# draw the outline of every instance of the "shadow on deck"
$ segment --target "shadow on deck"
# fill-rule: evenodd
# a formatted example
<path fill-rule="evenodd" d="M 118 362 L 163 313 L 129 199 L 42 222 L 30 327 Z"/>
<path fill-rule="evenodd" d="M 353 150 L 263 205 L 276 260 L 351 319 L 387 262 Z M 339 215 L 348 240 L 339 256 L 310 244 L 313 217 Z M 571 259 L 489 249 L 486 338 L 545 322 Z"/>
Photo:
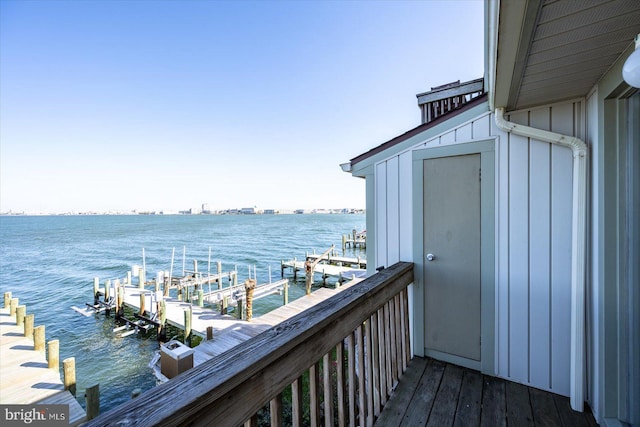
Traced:
<path fill-rule="evenodd" d="M 483 375 L 476 371 L 428 358 L 414 357 L 382 412 L 375 425 L 380 427 L 395 426 L 552 426 L 597 426 L 588 406 L 582 414 L 571 410 L 568 398 L 494 377 Z"/>

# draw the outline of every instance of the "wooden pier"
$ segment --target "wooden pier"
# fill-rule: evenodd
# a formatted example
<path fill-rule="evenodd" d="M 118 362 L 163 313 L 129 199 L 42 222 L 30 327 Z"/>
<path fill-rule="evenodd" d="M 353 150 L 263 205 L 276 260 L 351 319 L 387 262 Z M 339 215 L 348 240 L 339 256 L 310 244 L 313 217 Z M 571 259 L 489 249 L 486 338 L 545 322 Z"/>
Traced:
<path fill-rule="evenodd" d="M 339 292 L 363 280 L 358 278 L 350 281 L 340 288 L 320 288 L 308 295 L 304 296 L 254 319 L 250 322 L 240 320 L 227 316 L 218 323 L 219 329 L 211 340 L 203 340 L 198 346 L 194 347 L 193 361 L 194 367 L 221 354 L 245 341 L 318 304 Z M 159 353 L 150 363 L 157 377 L 163 381 L 168 380 L 160 373 L 159 360 Z"/>
<path fill-rule="evenodd" d="M 366 258 L 337 256 L 332 249 L 322 254 L 306 254 L 304 261 L 299 261 L 295 258 L 288 261 L 281 261 L 281 274 L 283 278 L 286 269 L 291 269 L 295 281 L 299 271 L 306 275 L 309 268 L 311 268 L 313 274 L 321 274 L 323 285 L 327 286 L 327 278 L 332 277 L 337 277 L 339 285 L 345 281 L 357 278 L 364 278 L 366 275 Z"/>
<path fill-rule="evenodd" d="M 166 313 L 166 323 L 185 331 L 185 312 L 191 310 L 190 329 L 191 333 L 206 339 L 208 327 L 211 331 L 215 337 L 219 332 L 233 325 L 247 322 L 234 316 L 223 314 L 218 310 L 208 307 L 200 306 L 196 303 L 181 301 L 172 297 L 163 297 Z M 132 286 L 124 286 L 124 304 L 139 312 L 141 308 L 141 295 L 143 295 L 145 310 L 152 314 L 156 311 L 156 302 L 160 300 L 153 291 Z M 232 293 L 241 291 L 244 296 L 244 285 L 229 287 L 214 291 L 209 294 L 203 294 L 213 302 L 220 302 L 227 296 L 230 306 L 235 305 L 235 299 L 230 297 Z M 285 284 L 286 279 L 268 284 L 264 284 L 257 287 L 254 299 L 278 292 Z"/>
<path fill-rule="evenodd" d="M 366 230 L 359 232 L 354 229 L 351 234 L 345 235 L 342 236 L 342 247 L 343 251 L 348 247 L 354 248 L 359 247 L 362 249 L 366 249 Z"/>
<path fill-rule="evenodd" d="M 69 409 L 70 425 L 79 425 L 87 420 L 87 416 L 84 410 L 75 398 L 65 387 L 61 379 L 57 359 L 53 368 L 49 367 L 50 361 L 46 359 L 44 349 L 36 351 L 34 339 L 25 336 L 25 325 L 19 325 L 15 314 L 10 314 L 10 308 L 0 308 L 0 334 L 1 338 L 0 347 L 0 404 L 61 404 L 68 405 Z"/>

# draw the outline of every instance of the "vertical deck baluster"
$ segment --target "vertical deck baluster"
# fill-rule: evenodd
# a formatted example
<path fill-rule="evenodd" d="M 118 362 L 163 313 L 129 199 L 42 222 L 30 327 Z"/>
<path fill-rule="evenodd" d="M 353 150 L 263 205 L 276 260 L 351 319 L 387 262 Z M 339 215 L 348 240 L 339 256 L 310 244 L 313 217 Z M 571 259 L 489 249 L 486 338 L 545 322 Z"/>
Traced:
<path fill-rule="evenodd" d="M 303 406 L 302 383 L 302 377 L 298 377 L 291 385 L 292 389 L 292 423 L 293 427 L 303 427 Z"/>
<path fill-rule="evenodd" d="M 396 337 L 395 312 L 395 306 L 393 298 L 388 302 L 389 309 L 390 341 L 391 377 L 391 388 L 392 390 L 398 380 L 397 373 L 397 362 L 396 341 L 397 343 Z"/>
<path fill-rule="evenodd" d="M 384 306 L 384 322 L 385 346 L 386 368 L 386 384 L 387 388 L 386 392 L 387 396 L 390 396 L 393 389 L 392 364 L 392 346 L 390 324 L 390 307 L 388 301 Z"/>
<path fill-rule="evenodd" d="M 319 403 L 320 399 L 319 392 L 319 364 L 315 362 L 309 369 L 309 388 L 310 410 L 310 416 L 311 418 L 310 423 L 312 427 L 316 427 L 320 425 L 320 408 Z"/>
<path fill-rule="evenodd" d="M 275 398 L 270 401 L 270 427 L 280 427 L 283 425 L 282 410 L 282 405 L 283 397 L 281 392 Z"/>
<path fill-rule="evenodd" d="M 402 353 L 402 344 L 403 332 L 401 328 L 400 300 L 400 294 L 395 294 L 397 295 L 393 298 L 394 306 L 394 324 L 396 344 L 396 372 L 398 380 L 402 375 L 404 371 L 403 368 L 404 357 Z"/>
<path fill-rule="evenodd" d="M 323 394 L 324 408 L 325 426 L 330 427 L 334 426 L 333 407 L 332 376 L 331 363 L 331 351 L 323 356 Z"/>
<path fill-rule="evenodd" d="M 337 386 L 336 384 L 337 392 L 337 409 L 338 427 L 346 427 L 347 412 L 345 406 L 345 380 L 344 351 L 344 339 L 336 347 L 336 366 L 337 374 L 336 372 Z"/>
<path fill-rule="evenodd" d="M 357 375 L 358 379 L 358 417 L 360 426 L 366 426 L 366 408 L 365 395 L 366 391 L 365 378 L 365 374 L 366 370 L 364 362 L 364 341 L 362 324 L 356 330 Z"/>
<path fill-rule="evenodd" d="M 384 406 L 387 400 L 387 385 L 386 377 L 387 379 L 386 371 L 387 373 L 386 364 L 386 344 L 384 321 L 384 309 L 382 306 L 377 313 L 378 330 L 379 342 L 378 340 L 379 348 L 378 346 L 380 377 L 380 395 L 381 405 Z"/>
<path fill-rule="evenodd" d="M 364 349 L 365 363 L 363 367 L 363 372 L 366 372 L 365 380 L 366 386 L 366 390 L 367 426 L 373 426 L 373 357 L 372 347 L 371 326 L 371 317 L 364 323 Z"/>
<path fill-rule="evenodd" d="M 408 297 L 408 290 L 406 287 L 403 291 L 403 313 L 405 322 L 404 325 L 405 349 L 405 355 L 404 353 L 405 361 L 405 370 L 412 357 L 410 337 L 410 322 L 409 318 Z"/>
<path fill-rule="evenodd" d="M 377 311 L 375 312 L 370 316 L 371 332 L 371 342 L 372 364 L 372 378 L 373 400 L 373 414 L 377 417 L 380 412 L 380 375 L 379 344 L 378 321 Z"/>
<path fill-rule="evenodd" d="M 356 426 L 355 415 L 355 401 L 356 397 L 355 386 L 355 376 L 356 378 L 355 370 L 355 353 L 354 334 L 350 333 L 347 339 L 348 363 L 348 385 L 349 407 L 349 426 Z"/>

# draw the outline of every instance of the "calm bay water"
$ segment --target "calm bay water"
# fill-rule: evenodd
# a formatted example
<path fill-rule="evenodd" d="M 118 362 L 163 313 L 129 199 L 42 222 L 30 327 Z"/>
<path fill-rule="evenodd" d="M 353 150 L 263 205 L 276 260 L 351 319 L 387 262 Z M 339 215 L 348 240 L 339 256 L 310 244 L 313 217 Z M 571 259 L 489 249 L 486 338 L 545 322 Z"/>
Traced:
<path fill-rule="evenodd" d="M 296 257 L 301 260 L 307 251 L 321 253 L 333 245 L 341 253 L 341 235 L 365 229 L 365 215 L 307 214 L 299 215 L 186 216 L 0 216 L 0 296 L 9 291 L 27 306 L 27 313 L 35 313 L 35 325 L 46 324 L 46 338 L 60 340 L 60 360 L 70 357 L 76 357 L 78 399 L 84 407 L 84 388 L 100 383 L 101 413 L 127 401 L 135 388 L 148 389 L 155 385 L 155 378 L 147 365 L 158 345 L 154 335 L 147 338 L 134 335 L 122 339 L 113 333 L 113 319 L 100 315 L 85 317 L 72 310 L 72 306 L 84 307 L 85 303 L 92 302 L 93 278 L 108 279 L 124 277 L 134 264 L 142 265 L 142 251 L 144 247 L 148 279 L 154 278 L 157 271 L 170 269 L 172 251 L 175 247 L 174 276 L 182 273 L 184 251 L 187 269 L 193 269 L 193 260 L 197 258 L 200 271 L 206 272 L 211 248 L 211 270 L 215 271 L 215 262 L 221 261 L 224 272 L 238 268 L 240 283 L 248 278 L 248 270 L 255 267 L 259 284 L 269 280 L 269 266 L 273 280 L 280 279 L 280 260 Z M 272 296 L 256 301 L 254 311 L 256 316 L 281 305 L 281 296 Z M 290 299 L 304 295 L 304 282 L 300 281 L 290 287 Z M 347 249 L 346 256 L 365 255 L 360 251 Z"/>

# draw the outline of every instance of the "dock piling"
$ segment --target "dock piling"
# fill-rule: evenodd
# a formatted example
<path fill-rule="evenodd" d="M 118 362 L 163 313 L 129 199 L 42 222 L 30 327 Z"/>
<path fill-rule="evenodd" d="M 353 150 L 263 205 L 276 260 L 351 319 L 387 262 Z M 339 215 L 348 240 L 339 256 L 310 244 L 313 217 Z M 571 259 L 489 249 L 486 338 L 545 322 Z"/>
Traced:
<path fill-rule="evenodd" d="M 24 327 L 24 318 L 26 314 L 26 306 L 24 305 L 20 305 L 16 307 L 16 326 L 25 328 Z"/>
<path fill-rule="evenodd" d="M 212 340 L 213 338 L 213 326 L 207 326 L 206 333 L 206 340 Z"/>
<path fill-rule="evenodd" d="M 99 388 L 99 384 L 96 384 L 87 388 L 85 391 L 87 420 L 90 420 L 98 416 L 100 411 Z"/>
<path fill-rule="evenodd" d="M 140 315 L 144 315 L 145 309 L 145 294 L 141 292 L 140 295 L 140 306 L 139 313 Z"/>
<path fill-rule="evenodd" d="M 12 315 L 12 316 L 16 314 L 16 307 L 18 306 L 19 300 L 18 298 L 11 298 L 10 303 L 10 315 Z"/>
<path fill-rule="evenodd" d="M 48 366 L 49 369 L 59 370 L 59 340 L 55 339 L 48 342 L 48 352 L 47 356 Z"/>
<path fill-rule="evenodd" d="M 98 302 L 99 284 L 99 279 L 98 277 L 94 277 L 93 288 L 94 304 L 97 304 Z"/>
<path fill-rule="evenodd" d="M 25 316 L 24 327 L 24 336 L 28 338 L 33 338 L 34 334 L 34 319 L 35 315 L 33 314 L 28 314 Z"/>
<path fill-rule="evenodd" d="M 190 307 L 186 310 L 184 310 L 184 322 L 185 326 L 184 335 L 185 336 L 184 343 L 188 345 L 190 345 L 189 344 L 191 340 L 191 329 L 192 311 Z"/>
<path fill-rule="evenodd" d="M 5 292 L 4 295 L 4 308 L 10 308 L 12 292 Z"/>
<path fill-rule="evenodd" d="M 63 381 L 64 385 L 64 389 L 67 390 L 74 396 L 76 395 L 76 381 L 75 358 L 71 357 L 63 360 L 63 374 L 64 378 Z"/>
<path fill-rule="evenodd" d="M 237 301 L 237 308 L 236 306 L 237 312 L 237 318 L 241 320 L 246 320 L 246 315 L 244 311 L 244 308 L 245 302 L 243 298 L 239 298 Z"/>
<path fill-rule="evenodd" d="M 283 290 L 283 305 L 287 305 L 288 303 L 289 296 L 288 293 L 288 280 L 284 283 Z"/>
<path fill-rule="evenodd" d="M 45 349 L 45 325 L 39 325 L 34 328 L 34 350 L 37 351 L 44 351 Z"/>
<path fill-rule="evenodd" d="M 246 303 L 246 310 L 247 314 L 246 315 L 247 321 L 252 321 L 252 309 L 253 295 L 256 285 L 256 279 L 249 279 L 245 281 Z"/>
<path fill-rule="evenodd" d="M 109 300 L 110 293 L 111 281 L 110 280 L 106 280 L 105 283 L 105 289 L 104 296 L 104 300 L 107 301 Z"/>

